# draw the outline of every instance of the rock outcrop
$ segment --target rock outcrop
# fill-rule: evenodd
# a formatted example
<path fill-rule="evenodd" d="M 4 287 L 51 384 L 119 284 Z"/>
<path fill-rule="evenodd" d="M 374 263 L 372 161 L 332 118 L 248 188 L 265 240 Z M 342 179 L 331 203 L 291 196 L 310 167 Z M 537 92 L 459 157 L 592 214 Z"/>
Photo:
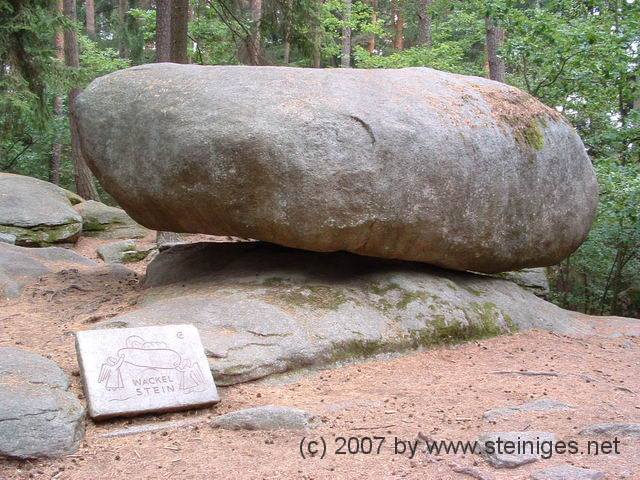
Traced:
<path fill-rule="evenodd" d="M 31 352 L 9 347 L 0 347 L 0 456 L 24 459 L 43 457 L 56 457 L 76 451 L 84 436 L 85 409 L 75 396 L 69 390 L 69 379 L 55 363 Z"/>
<path fill-rule="evenodd" d="M 100 202 L 89 200 L 78 204 L 73 208 L 82 216 L 83 226 L 83 235 L 107 239 L 128 239 L 145 237 L 150 231 L 141 226 L 131 219 L 124 210 L 106 205 Z"/>
<path fill-rule="evenodd" d="M 99 246 L 97 250 L 98 256 L 103 259 L 106 263 L 131 263 L 140 261 L 146 258 L 151 252 L 156 250 L 154 246 L 147 246 L 137 245 L 134 240 L 125 240 L 117 242 L 111 243 Z"/>
<path fill-rule="evenodd" d="M 64 248 L 55 247 L 39 248 L 29 248 L 12 245 L 0 242 L 0 299 L 18 297 L 25 286 L 43 275 L 69 268 L 89 267 L 96 266 L 95 262 Z"/>
<path fill-rule="evenodd" d="M 50 183 L 30 177 L 4 173 L 0 173 L 0 233 L 15 236 L 13 243 L 20 245 L 35 246 L 49 245 L 55 243 L 73 241 L 82 229 L 82 218 L 73 208 L 73 204 L 82 202 L 82 198 L 75 194 Z"/>
<path fill-rule="evenodd" d="M 314 253 L 255 242 L 251 243 L 205 243 L 176 246 L 160 253 L 148 266 L 144 297 L 135 310 L 100 323 L 96 327 L 191 323 L 198 328 L 217 384 L 225 385 L 247 381 L 301 367 L 323 364 L 381 353 L 489 336 L 518 329 L 544 328 L 572 335 L 583 327 L 570 313 L 542 300 L 514 283 L 488 276 L 442 270 L 422 264 L 371 258 L 345 253 Z"/>
<path fill-rule="evenodd" d="M 501 83 L 422 68 L 391 70 L 312 69 L 156 64 L 129 68 L 97 79 L 80 95 L 77 106 L 84 156 L 103 186 L 138 223 L 155 230 L 241 236 L 319 252 L 346 251 L 372 256 L 425 262 L 447 268 L 488 273 L 555 264 L 576 249 L 586 237 L 596 210 L 598 184 L 580 138 L 562 116 L 522 91 Z"/>

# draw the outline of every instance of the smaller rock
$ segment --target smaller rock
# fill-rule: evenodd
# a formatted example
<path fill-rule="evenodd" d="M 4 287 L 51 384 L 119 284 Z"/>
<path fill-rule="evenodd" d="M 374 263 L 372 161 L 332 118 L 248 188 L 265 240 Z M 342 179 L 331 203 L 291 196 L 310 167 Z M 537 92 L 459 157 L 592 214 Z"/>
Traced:
<path fill-rule="evenodd" d="M 128 436 L 146 433 L 151 433 L 165 430 L 185 428 L 194 426 L 204 423 L 199 419 L 194 420 L 187 420 L 165 421 L 149 423 L 145 423 L 129 427 L 108 432 L 100 436 L 107 438 L 125 437 Z"/>
<path fill-rule="evenodd" d="M 132 240 L 127 240 L 99 246 L 97 250 L 98 255 L 107 263 L 131 263 L 140 261 L 147 257 L 155 248 L 151 247 L 145 248 L 138 245 Z"/>
<path fill-rule="evenodd" d="M 511 406 L 493 409 L 486 411 L 483 416 L 484 420 L 489 421 L 494 421 L 500 418 L 507 417 L 519 413 L 544 412 L 563 411 L 572 409 L 574 407 L 565 403 L 552 399 L 538 399 L 518 406 Z"/>
<path fill-rule="evenodd" d="M 20 295 L 25 286 L 45 274 L 62 270 L 68 268 L 74 268 L 97 265 L 94 262 L 70 250 L 58 247 L 38 248 L 29 248 L 0 243 L 0 297 L 12 298 Z"/>
<path fill-rule="evenodd" d="M 75 395 L 68 391 L 69 381 L 60 368 L 53 362 L 33 353 L 13 348 L 1 348 L 0 356 L 0 456 L 23 459 L 43 457 L 56 457 L 75 452 L 78 448 L 84 436 L 84 426 L 85 410 Z"/>
<path fill-rule="evenodd" d="M 106 239 L 119 239 L 142 238 L 146 236 L 151 231 L 138 224 L 123 210 L 119 208 L 109 206 L 93 200 L 89 200 L 78 204 L 74 208 L 82 216 L 82 229 L 84 235 Z"/>
<path fill-rule="evenodd" d="M 9 244 L 14 245 L 16 241 L 16 235 L 5 233 L 0 233 L 0 242 Z"/>
<path fill-rule="evenodd" d="M 591 425 L 583 429 L 580 433 L 580 435 L 591 436 L 595 436 L 599 435 L 608 436 L 633 437 L 640 437 L 640 424 L 610 423 L 604 423 L 598 424 Z"/>
<path fill-rule="evenodd" d="M 0 376 L 18 376 L 22 380 L 30 383 L 47 385 L 51 387 L 56 387 L 65 390 L 69 388 L 69 381 L 67 376 L 57 364 L 37 354 L 17 348 L 9 347 L 0 347 Z"/>
<path fill-rule="evenodd" d="M 576 467 L 566 464 L 559 465 L 534 472 L 530 475 L 532 480 L 600 480 L 604 478 L 604 473 L 595 470 Z"/>
<path fill-rule="evenodd" d="M 30 246 L 46 246 L 53 243 L 73 241 L 82 230 L 82 218 L 74 209 L 72 205 L 83 200 L 75 194 L 50 183 L 30 177 L 4 173 L 0 173 L 0 233 L 16 236 L 14 244 Z"/>
<path fill-rule="evenodd" d="M 530 291 L 541 298 L 547 298 L 550 292 L 550 287 L 546 272 L 546 268 L 542 267 L 536 268 L 527 268 L 519 270 L 497 274 L 495 276 L 511 281 Z"/>
<path fill-rule="evenodd" d="M 213 419 L 212 424 L 213 428 L 220 428 L 232 430 L 276 430 L 280 429 L 297 430 L 312 429 L 317 417 L 303 410 L 287 407 L 267 405 L 258 407 L 240 410 L 219 416 Z"/>
<path fill-rule="evenodd" d="M 539 450 L 544 451 L 542 445 L 550 445 L 550 442 L 555 443 L 556 439 L 555 434 L 548 432 L 526 431 L 520 432 L 493 432 L 485 433 L 479 437 L 478 442 L 482 450 L 482 454 L 491 465 L 496 468 L 514 468 L 537 461 L 542 456 L 535 453 Z M 540 445 L 540 450 L 536 447 Z"/>

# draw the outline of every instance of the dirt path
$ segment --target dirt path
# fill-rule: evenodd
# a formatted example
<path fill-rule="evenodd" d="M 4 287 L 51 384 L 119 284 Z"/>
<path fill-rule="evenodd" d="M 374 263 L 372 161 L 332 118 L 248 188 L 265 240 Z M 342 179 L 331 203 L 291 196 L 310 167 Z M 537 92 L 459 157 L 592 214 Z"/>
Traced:
<path fill-rule="evenodd" d="M 527 430 L 554 431 L 560 439 L 587 441 L 576 433 L 591 423 L 614 422 L 640 423 L 640 338 L 604 338 L 572 339 L 544 332 L 528 332 L 391 358 L 387 357 L 315 372 L 221 389 L 222 402 L 214 408 L 183 413 L 112 421 L 96 425 L 88 420 L 85 442 L 78 452 L 62 459 L 30 462 L 0 461 L 0 479 L 159 479 L 268 478 L 338 479 L 368 478 L 467 479 L 474 477 L 453 471 L 469 466 L 496 480 L 528 479 L 531 471 L 563 462 L 606 471 L 609 479 L 640 479 L 640 439 L 624 439 L 620 446 L 621 455 L 561 455 L 512 470 L 494 470 L 479 455 L 427 455 L 420 451 L 411 460 L 407 454 L 394 454 L 394 439 L 415 440 L 419 434 L 437 440 L 474 440 L 483 431 Z M 74 391 L 83 399 L 71 332 L 91 327 L 96 318 L 117 314 L 133 307 L 139 295 L 137 274 L 106 272 L 99 274 L 68 271 L 44 277 L 38 284 L 26 288 L 21 298 L 0 306 L 0 346 L 17 346 L 43 354 L 57 362 L 71 377 Z M 321 417 L 321 426 L 312 432 L 233 432 L 211 429 L 207 420 L 220 413 L 266 404 L 293 406 L 305 409 Z M 492 424 L 481 419 L 485 409 L 514 405 L 539 398 L 550 398 L 571 404 L 576 408 L 566 412 L 517 414 Z M 338 437 L 386 437 L 379 454 L 334 454 Z M 198 421 L 196 426 L 107 439 L 102 435 L 126 427 L 182 419 Z M 324 439 L 328 450 L 325 458 L 301 458 L 299 445 L 304 436 L 307 441 Z M 522 370 L 552 372 L 552 375 L 536 376 L 494 372 Z"/>

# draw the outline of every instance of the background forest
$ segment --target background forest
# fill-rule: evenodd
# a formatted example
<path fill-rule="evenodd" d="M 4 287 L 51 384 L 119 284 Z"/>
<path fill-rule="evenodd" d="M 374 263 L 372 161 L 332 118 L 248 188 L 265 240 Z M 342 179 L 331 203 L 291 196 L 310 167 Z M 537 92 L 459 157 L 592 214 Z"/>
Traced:
<path fill-rule="evenodd" d="M 581 135 L 596 169 L 601 188 L 598 218 L 586 243 L 560 265 L 549 269 L 553 287 L 552 300 L 564 307 L 595 314 L 613 314 L 640 317 L 640 73 L 638 63 L 640 40 L 640 2 L 632 0 L 589 1 L 549 0 L 197 0 L 0 0 L 0 170 L 43 178 L 76 191 L 87 198 L 110 199 L 93 182 L 78 149 L 72 113 L 76 94 L 92 79 L 118 69 L 156 61 L 204 64 L 282 65 L 317 68 L 394 68 L 424 66 L 457 73 L 484 76 L 517 86 L 564 113 Z"/>

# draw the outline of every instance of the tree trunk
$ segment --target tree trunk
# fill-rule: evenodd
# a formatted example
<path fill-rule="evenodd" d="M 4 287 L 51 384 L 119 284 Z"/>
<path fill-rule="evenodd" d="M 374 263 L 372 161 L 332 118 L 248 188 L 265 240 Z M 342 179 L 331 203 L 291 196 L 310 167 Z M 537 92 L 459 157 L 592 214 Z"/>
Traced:
<path fill-rule="evenodd" d="M 432 20 L 428 9 L 434 0 L 419 0 L 418 19 L 418 45 L 430 47 L 432 46 L 431 22 Z"/>
<path fill-rule="evenodd" d="M 391 4 L 392 10 L 392 14 L 394 30 L 394 36 L 393 43 L 394 49 L 399 50 L 403 50 L 404 46 L 404 29 L 403 6 L 401 3 L 402 0 L 392 0 Z"/>
<path fill-rule="evenodd" d="M 373 53 L 375 51 L 376 41 L 376 36 L 372 33 L 369 38 L 367 42 L 367 49 L 369 53 Z M 377 21 L 377 12 L 378 4 L 377 0 L 370 0 L 370 4 L 372 9 L 371 21 L 375 24 Z"/>
<path fill-rule="evenodd" d="M 487 58 L 489 69 L 489 78 L 496 81 L 504 83 L 505 81 L 505 65 L 503 60 L 498 54 L 499 49 L 502 47 L 505 37 L 505 32 L 501 27 L 497 26 L 494 20 L 490 17 L 485 17 L 486 35 L 486 42 Z"/>
<path fill-rule="evenodd" d="M 85 19 L 85 27 L 88 35 L 91 39 L 95 39 L 96 35 L 95 22 L 95 0 L 86 0 L 85 3 L 86 18 Z"/>
<path fill-rule="evenodd" d="M 260 65 L 261 61 L 261 38 L 260 29 L 262 13 L 262 0 L 250 0 L 251 31 L 250 36 L 247 43 L 250 65 Z"/>
<path fill-rule="evenodd" d="M 287 66 L 290 62 L 291 41 L 292 19 L 292 0 L 286 0 L 285 4 L 284 21 L 284 29 L 283 62 Z"/>
<path fill-rule="evenodd" d="M 343 30 L 342 31 L 342 46 L 340 67 L 345 68 L 350 68 L 351 64 L 351 36 L 352 30 L 350 25 L 351 17 L 352 0 L 344 0 Z"/>
<path fill-rule="evenodd" d="M 127 14 L 129 7 L 129 0 L 118 0 L 118 8 L 117 8 L 119 24 L 120 24 L 119 41 L 119 56 L 122 58 L 127 58 L 128 51 L 126 35 L 127 31 Z"/>
<path fill-rule="evenodd" d="M 60 180 L 60 174 L 62 145 L 58 134 L 52 146 L 52 151 L 50 163 L 49 177 L 49 181 L 59 186 Z M 64 44 L 64 34 L 62 30 L 57 30 L 55 36 L 55 41 L 56 57 L 61 63 L 65 63 Z M 54 103 L 53 108 L 55 117 L 57 118 L 62 116 L 62 98 L 58 94 L 54 99 Z M 62 0 L 58 0 L 56 8 L 58 12 L 63 13 L 63 4 Z"/>
<path fill-rule="evenodd" d="M 313 37 L 312 58 L 313 68 L 321 68 L 321 53 L 322 33 L 321 20 L 322 0 L 315 0 L 313 4 L 314 5 L 312 33 Z"/>
<path fill-rule="evenodd" d="M 72 158 L 74 165 L 76 190 L 77 194 L 86 199 L 99 200 L 99 196 L 92 176 L 90 171 L 81 152 L 78 125 L 75 113 L 76 99 L 80 91 L 78 88 L 72 88 L 68 95 L 69 117 L 69 121 L 71 134 L 72 152 Z M 79 53 L 76 33 L 73 28 L 67 28 L 64 32 L 64 50 L 65 62 L 68 67 L 79 69 Z M 76 0 L 63 0 L 63 12 L 65 16 L 71 22 L 76 22 L 77 18 L 76 11 Z"/>
<path fill-rule="evenodd" d="M 188 40 L 189 0 L 171 0 L 171 27 L 170 31 L 171 41 L 171 55 L 170 53 L 171 62 L 184 64 L 189 63 L 187 50 Z"/>
<path fill-rule="evenodd" d="M 172 0 L 157 0 L 156 15 L 156 62 L 171 62 L 171 22 Z"/>

